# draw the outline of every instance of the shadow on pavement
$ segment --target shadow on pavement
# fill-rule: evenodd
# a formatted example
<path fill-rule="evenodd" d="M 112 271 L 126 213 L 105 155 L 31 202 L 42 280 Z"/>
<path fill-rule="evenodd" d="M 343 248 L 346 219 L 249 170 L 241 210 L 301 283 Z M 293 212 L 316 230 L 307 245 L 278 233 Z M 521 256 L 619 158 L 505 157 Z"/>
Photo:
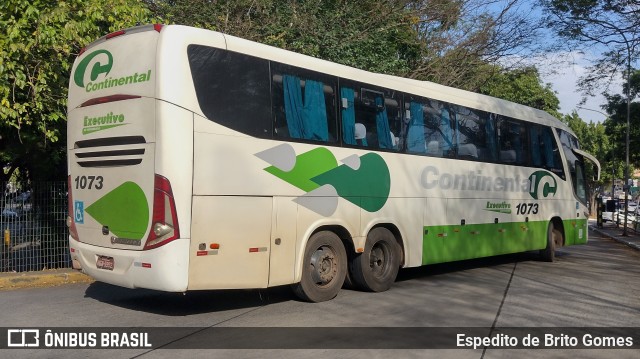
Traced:
<path fill-rule="evenodd" d="M 171 316 L 181 316 L 263 306 L 286 301 L 298 300 L 288 285 L 263 289 L 241 290 L 219 290 L 191 291 L 184 293 L 171 293 L 145 289 L 130 289 L 99 282 L 94 282 L 86 289 L 85 296 L 105 303 L 133 310 Z M 434 276 L 478 268 L 498 266 L 513 263 L 538 260 L 537 251 L 447 263 L 438 264 L 400 270 L 396 282 L 411 280 L 428 280 Z M 570 255 L 559 250 L 555 256 L 560 257 Z M 344 290 L 354 290 L 345 285 Z"/>
<path fill-rule="evenodd" d="M 172 293 L 143 289 L 132 289 L 120 287 L 100 282 L 94 282 L 86 289 L 85 296 L 102 302 L 132 310 L 171 316 L 181 316 L 245 308 L 257 307 L 296 299 L 288 286 L 283 286 L 265 289 L 245 290 L 220 290 L 192 291 L 184 293 Z"/>
<path fill-rule="evenodd" d="M 428 277 L 473 269 L 490 267 L 521 262 L 540 261 L 538 251 L 530 251 L 521 253 L 501 255 L 497 256 L 466 260 L 453 262 L 428 265 L 419 267 L 402 269 L 398 275 L 397 281 L 428 279 Z M 571 255 L 561 249 L 556 251 L 556 258 L 560 258 Z"/>

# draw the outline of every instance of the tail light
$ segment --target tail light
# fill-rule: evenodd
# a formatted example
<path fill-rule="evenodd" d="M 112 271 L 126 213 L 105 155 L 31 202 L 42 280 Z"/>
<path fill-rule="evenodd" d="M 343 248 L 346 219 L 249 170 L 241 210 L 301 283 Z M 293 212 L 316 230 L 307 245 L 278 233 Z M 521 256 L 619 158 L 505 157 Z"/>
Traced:
<path fill-rule="evenodd" d="M 155 174 L 153 209 L 152 226 L 144 247 L 145 250 L 155 248 L 166 244 L 180 237 L 174 198 L 169 180 L 162 176 Z"/>
<path fill-rule="evenodd" d="M 74 218 L 75 218 L 72 190 L 71 176 L 68 176 L 68 209 L 67 224 L 69 231 L 70 236 L 76 240 L 79 240 L 79 238 Z"/>

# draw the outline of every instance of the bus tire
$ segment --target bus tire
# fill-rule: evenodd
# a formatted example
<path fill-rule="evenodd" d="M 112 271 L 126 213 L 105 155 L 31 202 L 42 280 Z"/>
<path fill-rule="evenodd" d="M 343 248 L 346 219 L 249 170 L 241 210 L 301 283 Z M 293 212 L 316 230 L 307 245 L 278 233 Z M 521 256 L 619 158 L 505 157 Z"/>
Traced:
<path fill-rule="evenodd" d="M 539 254 L 542 260 L 548 262 L 554 262 L 555 258 L 556 239 L 562 236 L 561 232 L 554 227 L 553 223 L 549 223 L 547 234 L 547 243 L 546 248 L 539 251 Z"/>
<path fill-rule="evenodd" d="M 375 292 L 380 292 L 388 290 L 395 281 L 400 265 L 400 248 L 394 236 L 388 229 L 381 227 L 376 227 L 368 234 L 363 253 L 355 256 L 350 263 L 350 269 L 351 279 L 356 286 L 363 290 Z"/>
<path fill-rule="evenodd" d="M 334 233 L 329 231 L 322 231 L 312 235 L 307 244 L 303 258 L 302 277 L 300 282 L 293 285 L 293 291 L 300 299 L 311 302 L 320 302 L 332 299 L 338 294 L 345 280 L 347 269 L 347 258 L 346 251 L 342 242 L 338 236 Z"/>

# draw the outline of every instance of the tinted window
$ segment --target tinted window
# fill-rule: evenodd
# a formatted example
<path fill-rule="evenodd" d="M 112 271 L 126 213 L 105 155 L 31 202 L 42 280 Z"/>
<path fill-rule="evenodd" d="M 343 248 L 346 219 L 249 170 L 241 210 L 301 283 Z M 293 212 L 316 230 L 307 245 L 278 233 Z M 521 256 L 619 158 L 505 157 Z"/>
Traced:
<path fill-rule="evenodd" d="M 502 118 L 499 122 L 499 130 L 498 134 L 499 140 L 499 160 L 501 163 L 517 165 L 528 165 L 528 146 L 529 140 L 526 135 L 527 129 L 526 123 L 508 118 Z"/>
<path fill-rule="evenodd" d="M 485 112 L 477 110 L 472 110 L 468 108 L 460 106 L 455 106 L 457 114 L 456 117 L 458 121 L 458 158 L 486 161 L 492 162 L 496 160 L 497 151 L 496 124 L 495 116 Z"/>
<path fill-rule="evenodd" d="M 274 131 L 274 137 L 284 139 L 296 139 L 312 141 L 336 142 L 337 138 L 335 93 L 336 85 L 336 79 L 330 76 L 302 69 L 276 63 L 272 63 L 273 109 L 275 126 Z"/>
<path fill-rule="evenodd" d="M 588 195 L 587 190 L 584 166 L 584 161 L 581 155 L 578 155 L 572 151 L 572 148 L 577 148 L 578 144 L 577 139 L 572 135 L 565 131 L 558 129 L 558 134 L 561 140 L 562 148 L 564 152 L 572 183 L 576 197 L 583 203 L 586 204 Z"/>
<path fill-rule="evenodd" d="M 222 125 L 249 135 L 265 138 L 270 138 L 272 134 L 271 125 L 271 108 L 269 70 L 269 64 L 266 60 L 220 49 L 198 45 L 189 45 L 187 52 L 192 76 L 199 105 L 207 118 Z"/>
<path fill-rule="evenodd" d="M 452 111 L 450 106 L 440 101 L 414 96 L 407 96 L 405 106 L 407 107 L 405 119 L 407 130 L 406 140 L 407 144 L 407 153 L 425 154 L 436 157 L 453 156 L 457 145 L 455 129 L 457 127 L 454 121 L 457 115 Z"/>
<path fill-rule="evenodd" d="M 545 168 L 553 172 L 563 179 L 565 179 L 564 172 L 558 147 L 551 128 L 533 124 L 530 124 L 530 129 L 529 133 L 531 146 L 531 161 L 532 166 Z"/>
<path fill-rule="evenodd" d="M 343 134 L 343 144 L 352 145 L 375 149 L 398 151 L 404 147 L 404 142 L 402 116 L 401 96 L 394 91 L 360 83 L 342 80 L 340 86 L 341 113 Z"/>

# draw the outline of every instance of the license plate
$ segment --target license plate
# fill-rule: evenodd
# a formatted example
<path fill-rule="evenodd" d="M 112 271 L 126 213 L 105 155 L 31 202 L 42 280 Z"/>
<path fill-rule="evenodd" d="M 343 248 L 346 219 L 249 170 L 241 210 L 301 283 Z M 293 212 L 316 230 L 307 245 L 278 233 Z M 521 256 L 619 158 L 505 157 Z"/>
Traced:
<path fill-rule="evenodd" d="M 103 256 L 98 256 L 96 264 L 97 269 L 113 270 L 114 268 L 114 261 L 113 257 Z"/>

